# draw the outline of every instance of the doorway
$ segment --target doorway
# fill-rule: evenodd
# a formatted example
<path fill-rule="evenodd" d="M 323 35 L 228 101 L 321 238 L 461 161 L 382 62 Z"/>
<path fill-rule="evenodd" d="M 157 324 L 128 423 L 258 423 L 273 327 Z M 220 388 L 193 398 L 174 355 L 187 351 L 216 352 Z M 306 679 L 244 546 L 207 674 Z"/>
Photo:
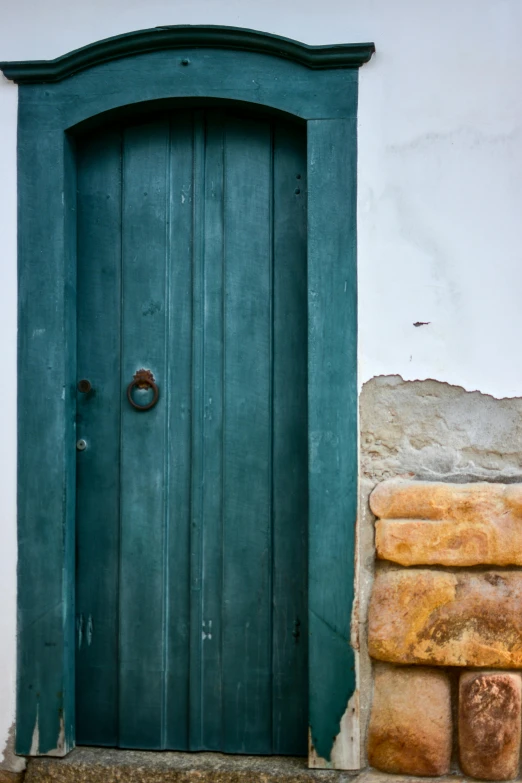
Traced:
<path fill-rule="evenodd" d="M 146 749 L 213 750 L 234 753 L 306 755 L 308 728 L 307 569 L 308 565 L 306 135 L 303 123 L 219 108 L 186 108 L 92 132 L 77 141 L 77 316 L 78 330 L 76 578 L 76 743 Z"/>
<path fill-rule="evenodd" d="M 360 766 L 358 694 L 356 679 L 357 633 L 352 636 L 351 617 L 357 629 L 357 604 L 354 600 L 357 485 L 357 338 L 356 208 L 358 68 L 370 59 L 375 48 L 370 42 L 312 46 L 258 31 L 205 25 L 167 27 L 136 31 L 94 43 L 50 61 L 0 63 L 0 70 L 18 86 L 18 588 L 18 635 L 16 752 L 22 755 L 66 755 L 77 743 L 75 664 L 79 630 L 88 649 L 101 630 L 92 613 L 76 606 L 76 509 L 86 507 L 76 499 L 76 467 L 82 453 L 85 465 L 95 452 L 92 433 L 76 432 L 77 383 L 90 378 L 86 368 L 77 365 L 77 308 L 82 307 L 77 286 L 78 253 L 86 239 L 78 241 L 77 152 L 86 131 L 128 113 L 162 109 L 185 103 L 242 107 L 292 118 L 306 130 L 308 471 L 308 730 L 311 766 L 356 769 Z M 152 372 L 163 402 L 166 382 L 153 353 L 130 360 L 118 392 L 118 403 L 139 369 Z M 194 277 L 193 328 L 200 331 L 201 296 Z M 132 391 L 134 402 L 145 401 L 153 388 L 142 379 Z M 201 172 L 201 145 L 194 134 L 194 172 Z M 197 234 L 194 238 L 194 268 L 198 271 L 202 252 Z M 106 691 L 107 703 L 124 702 L 119 682 L 117 695 Z M 197 433 L 202 408 L 189 409 Z M 140 447 L 144 455 L 152 447 L 141 432 Z M 159 415 L 161 403 L 137 416 Z M 99 380 L 91 380 L 91 395 L 99 395 Z M 78 454 L 75 444 L 84 438 L 88 447 Z M 195 479 L 191 479 L 191 498 L 196 509 Z M 108 218 L 94 218 L 99 231 Z M 197 682 L 197 668 L 192 667 L 190 683 Z M 171 241 L 182 236 L 177 225 Z M 193 365 L 202 362 L 194 350 Z"/>

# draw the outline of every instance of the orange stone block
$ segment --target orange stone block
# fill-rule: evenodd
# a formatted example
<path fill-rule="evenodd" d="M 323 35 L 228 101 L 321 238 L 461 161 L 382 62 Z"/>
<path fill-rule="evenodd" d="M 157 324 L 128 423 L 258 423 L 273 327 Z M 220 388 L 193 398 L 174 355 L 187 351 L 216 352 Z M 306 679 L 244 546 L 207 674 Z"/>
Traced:
<path fill-rule="evenodd" d="M 516 777 L 518 773 L 521 735 L 521 679 L 519 673 L 507 672 L 466 672 L 460 676 L 459 697 L 459 750 L 461 766 L 464 773 L 473 777 L 486 780 L 508 780 Z"/>
<path fill-rule="evenodd" d="M 368 641 L 370 655 L 375 659 L 404 664 L 428 664 L 444 666 L 465 666 L 503 668 L 522 668 L 522 572 L 464 572 L 450 573 L 425 569 L 401 569 L 377 572 L 370 601 Z"/>
<path fill-rule="evenodd" d="M 381 664 L 376 666 L 373 701 L 369 728 L 368 747 L 368 758 L 371 766 L 388 773 L 428 776 L 442 775 L 449 773 L 452 742 L 451 700 L 449 679 L 444 672 L 428 668 L 400 667 Z"/>
<path fill-rule="evenodd" d="M 379 518 L 376 524 L 376 548 L 378 558 L 392 561 L 405 566 L 424 565 L 468 566 L 486 564 L 502 566 L 522 564 L 522 484 L 505 485 L 488 483 L 448 484 L 437 482 L 418 482 L 401 479 L 391 479 L 378 485 L 370 496 L 370 509 Z"/>

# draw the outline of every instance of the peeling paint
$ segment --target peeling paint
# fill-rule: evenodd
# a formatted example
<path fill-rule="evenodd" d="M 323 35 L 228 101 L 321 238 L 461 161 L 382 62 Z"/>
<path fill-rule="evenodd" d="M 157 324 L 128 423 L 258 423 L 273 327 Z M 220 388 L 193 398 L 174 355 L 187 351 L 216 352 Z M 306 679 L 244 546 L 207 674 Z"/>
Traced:
<path fill-rule="evenodd" d="M 356 669 L 355 654 L 349 642 L 349 626 L 344 633 L 335 627 L 311 608 L 309 614 L 309 638 L 310 660 L 320 660 L 327 650 L 329 663 L 322 668 L 320 677 L 316 677 L 311 685 L 314 689 L 310 701 L 310 766 L 314 766 L 314 759 L 321 759 L 319 768 L 332 767 L 332 751 L 341 728 L 342 721 L 346 706 L 356 689 Z"/>
<path fill-rule="evenodd" d="M 58 736 L 57 741 L 56 748 L 49 751 L 42 755 L 54 757 L 63 757 L 68 752 L 68 748 L 66 747 L 65 734 L 65 726 L 63 716 L 60 716 L 60 727 Z"/>
<path fill-rule="evenodd" d="M 39 704 L 37 704 L 36 713 L 35 725 L 33 731 L 31 745 L 29 755 L 34 756 L 39 755 Z"/>
<path fill-rule="evenodd" d="M 36 718 L 32 736 L 31 746 L 27 755 L 32 756 L 40 756 L 63 757 L 72 749 L 67 745 L 65 733 L 65 724 L 63 715 L 60 715 L 59 722 L 59 729 L 55 747 L 45 751 L 41 750 L 40 745 L 39 710 L 39 704 L 37 704 L 36 711 Z"/>
<path fill-rule="evenodd" d="M 93 619 L 91 614 L 89 614 L 87 624 L 86 634 L 87 646 L 91 646 L 92 642 L 93 632 L 94 628 Z"/>
<path fill-rule="evenodd" d="M 80 614 L 77 618 L 76 624 L 77 630 L 78 649 L 81 650 L 82 646 L 83 638 L 83 614 Z"/>
<path fill-rule="evenodd" d="M 333 746 L 331 755 L 332 763 L 332 767 L 336 769 L 353 770 L 357 770 L 361 767 L 360 760 L 360 753 L 359 749 L 360 745 L 360 705 L 359 690 L 357 689 L 349 701 L 345 712 L 341 721 L 339 734 L 337 736 Z"/>
<path fill-rule="evenodd" d="M 339 732 L 335 738 L 329 760 L 319 756 L 312 742 L 311 730 L 309 728 L 309 768 L 316 769 L 359 770 L 361 766 L 360 755 L 360 727 L 359 692 L 357 689 L 349 701 L 340 723 Z"/>
<path fill-rule="evenodd" d="M 366 386 L 380 379 L 396 379 L 403 383 L 420 383 L 429 382 L 438 383 L 452 389 L 458 389 L 469 394 L 476 394 L 499 401 L 512 400 L 522 400 L 522 394 L 515 393 L 509 394 L 495 394 L 491 392 L 485 391 L 474 385 L 453 382 L 449 380 L 442 380 L 434 375 L 423 374 L 416 375 L 403 372 L 397 372 L 392 374 L 380 373 L 371 376 L 360 370 L 358 374 L 358 382 L 359 396 L 361 396 Z M 413 356 L 410 354 L 408 358 L 410 362 Z"/>

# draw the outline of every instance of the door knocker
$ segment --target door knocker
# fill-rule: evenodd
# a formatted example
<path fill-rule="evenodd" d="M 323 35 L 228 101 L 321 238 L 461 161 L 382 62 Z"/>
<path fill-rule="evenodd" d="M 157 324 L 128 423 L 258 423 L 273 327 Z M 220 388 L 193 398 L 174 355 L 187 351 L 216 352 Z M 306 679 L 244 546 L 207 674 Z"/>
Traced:
<path fill-rule="evenodd" d="M 129 384 L 127 388 L 127 397 L 131 405 L 138 411 L 145 411 L 150 409 L 155 406 L 159 398 L 159 389 L 156 383 L 153 375 L 150 370 L 140 369 L 135 374 L 132 381 Z M 151 401 L 144 405 L 138 404 L 133 398 L 133 392 L 135 388 L 140 389 L 151 389 L 153 392 L 153 397 Z"/>

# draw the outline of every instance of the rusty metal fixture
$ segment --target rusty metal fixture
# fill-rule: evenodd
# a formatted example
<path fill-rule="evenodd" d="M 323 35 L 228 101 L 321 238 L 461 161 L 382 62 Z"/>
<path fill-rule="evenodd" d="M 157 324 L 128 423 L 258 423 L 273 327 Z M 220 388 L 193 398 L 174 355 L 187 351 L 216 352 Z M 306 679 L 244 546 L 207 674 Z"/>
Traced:
<path fill-rule="evenodd" d="M 77 387 L 78 391 L 85 394 L 91 391 L 92 387 L 92 385 L 90 381 L 86 379 L 83 379 L 78 382 Z"/>
<path fill-rule="evenodd" d="M 153 375 L 150 370 L 140 369 L 135 374 L 132 381 L 129 384 L 127 388 L 127 397 L 131 405 L 138 411 L 145 411 L 150 409 L 155 406 L 159 398 L 159 389 L 156 383 Z M 140 405 L 135 402 L 132 395 L 134 388 L 143 389 L 149 388 L 153 390 L 153 397 L 151 401 L 145 405 Z"/>

